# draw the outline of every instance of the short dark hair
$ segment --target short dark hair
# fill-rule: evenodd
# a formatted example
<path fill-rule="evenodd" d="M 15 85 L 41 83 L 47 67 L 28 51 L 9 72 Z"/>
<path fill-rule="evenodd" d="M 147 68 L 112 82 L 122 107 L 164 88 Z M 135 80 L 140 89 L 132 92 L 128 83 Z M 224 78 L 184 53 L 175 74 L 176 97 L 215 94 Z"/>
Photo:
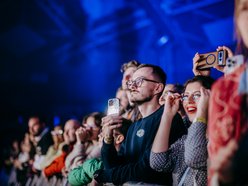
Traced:
<path fill-rule="evenodd" d="M 178 83 L 177 83 L 173 86 L 175 86 L 175 91 L 180 94 L 183 93 L 184 87 L 184 86 Z"/>
<path fill-rule="evenodd" d="M 156 65 L 150 64 L 142 64 L 138 66 L 137 69 L 137 70 L 142 68 L 147 67 L 152 68 L 152 74 L 156 77 L 157 77 L 159 82 L 165 84 L 166 84 L 167 76 L 163 69 L 160 67 Z"/>
<path fill-rule="evenodd" d="M 123 64 L 121 68 L 121 72 L 124 73 L 128 68 L 133 67 L 137 67 L 141 64 L 136 60 L 132 60 L 128 62 Z"/>
<path fill-rule="evenodd" d="M 33 118 L 37 118 L 38 119 L 40 124 L 46 124 L 46 122 L 47 122 L 45 117 L 42 115 L 34 114 L 30 116 L 29 119 Z"/>
<path fill-rule="evenodd" d="M 184 92 L 186 88 L 189 83 L 199 82 L 205 89 L 211 89 L 212 86 L 215 81 L 212 77 L 208 76 L 206 76 L 198 75 L 189 80 L 184 84 Z"/>

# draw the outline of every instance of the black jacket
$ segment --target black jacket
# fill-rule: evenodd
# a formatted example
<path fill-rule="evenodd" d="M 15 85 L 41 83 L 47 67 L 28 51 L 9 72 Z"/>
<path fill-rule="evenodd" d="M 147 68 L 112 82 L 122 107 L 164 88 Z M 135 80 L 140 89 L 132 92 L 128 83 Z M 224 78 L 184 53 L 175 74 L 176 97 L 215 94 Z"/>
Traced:
<path fill-rule="evenodd" d="M 102 183 L 111 182 L 115 184 L 121 184 L 128 181 L 134 181 L 151 183 L 167 185 L 171 185 L 172 182 L 171 173 L 160 173 L 155 171 L 150 168 L 149 163 L 149 158 L 151 149 L 156 133 L 158 129 L 163 111 L 163 107 L 159 108 L 159 109 L 149 116 L 141 119 L 131 125 L 129 129 L 125 140 L 121 146 L 119 153 L 117 153 L 115 149 L 113 144 L 103 144 L 102 151 L 102 158 L 104 165 L 104 170 L 96 171 L 95 176 L 96 181 Z M 177 114 L 173 120 L 171 132 L 170 137 L 170 144 L 174 143 L 177 139 L 181 137 L 187 131 L 179 114 Z"/>

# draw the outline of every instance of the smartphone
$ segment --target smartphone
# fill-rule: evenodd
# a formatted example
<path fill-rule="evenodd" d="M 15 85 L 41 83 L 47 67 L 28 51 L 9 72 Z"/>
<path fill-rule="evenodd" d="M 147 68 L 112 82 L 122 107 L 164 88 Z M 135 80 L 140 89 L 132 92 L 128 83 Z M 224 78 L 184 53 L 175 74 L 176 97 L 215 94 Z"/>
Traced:
<path fill-rule="evenodd" d="M 210 69 L 212 67 L 219 66 L 223 66 L 223 68 L 226 64 L 227 52 L 226 50 L 221 50 L 219 51 L 206 53 L 204 54 L 200 54 L 200 60 L 199 58 L 197 69 L 199 70 L 203 70 Z"/>
<path fill-rule="evenodd" d="M 117 98 L 112 98 L 108 100 L 108 106 L 107 115 L 111 115 L 116 114 L 114 115 L 119 115 L 120 107 L 119 99 Z"/>
<path fill-rule="evenodd" d="M 226 63 L 226 65 L 224 69 L 225 74 L 228 74 L 232 72 L 238 67 L 244 63 L 244 56 L 242 55 L 237 55 L 229 58 L 227 58 Z"/>

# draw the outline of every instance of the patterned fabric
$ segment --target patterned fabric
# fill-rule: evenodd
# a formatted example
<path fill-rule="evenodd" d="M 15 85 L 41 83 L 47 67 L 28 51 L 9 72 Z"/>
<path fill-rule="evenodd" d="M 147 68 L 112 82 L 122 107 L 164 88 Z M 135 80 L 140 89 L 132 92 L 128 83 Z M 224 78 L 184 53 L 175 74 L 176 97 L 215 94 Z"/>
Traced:
<path fill-rule="evenodd" d="M 226 76 L 221 78 L 214 84 L 212 88 L 209 106 L 209 120 L 208 126 L 209 140 L 209 144 L 208 148 L 210 161 L 215 157 L 218 151 L 221 147 L 225 147 L 228 142 L 232 139 L 239 141 L 241 136 L 245 131 L 246 129 L 244 120 L 242 120 L 242 110 L 241 105 L 242 101 L 242 97 L 238 92 L 241 75 L 245 69 L 245 65 L 242 65 L 232 73 Z M 209 177 L 210 181 L 213 173 L 210 165 Z"/>
<path fill-rule="evenodd" d="M 208 159 L 207 149 L 206 128 L 207 128 L 206 124 L 198 122 L 194 122 L 188 130 L 188 135 L 184 135 L 181 139 L 177 140 L 166 152 L 157 153 L 151 152 L 150 159 L 150 166 L 155 170 L 161 172 L 168 172 L 172 171 L 173 175 L 173 185 L 178 185 L 184 173 L 189 166 L 190 170 L 187 174 L 183 185 L 192 186 L 196 183 L 196 185 L 202 186 L 207 185 L 207 157 Z"/>

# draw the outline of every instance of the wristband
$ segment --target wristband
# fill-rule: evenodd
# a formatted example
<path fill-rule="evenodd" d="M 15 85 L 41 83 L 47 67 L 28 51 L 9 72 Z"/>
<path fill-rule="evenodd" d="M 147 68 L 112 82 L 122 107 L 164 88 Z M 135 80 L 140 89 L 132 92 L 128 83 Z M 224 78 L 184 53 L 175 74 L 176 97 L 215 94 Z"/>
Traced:
<path fill-rule="evenodd" d="M 113 137 L 111 136 L 105 136 L 104 138 L 104 142 L 107 144 L 112 144 L 113 140 Z"/>
<path fill-rule="evenodd" d="M 194 119 L 193 123 L 196 122 L 207 124 L 207 122 L 206 118 L 200 117 L 198 117 Z"/>

